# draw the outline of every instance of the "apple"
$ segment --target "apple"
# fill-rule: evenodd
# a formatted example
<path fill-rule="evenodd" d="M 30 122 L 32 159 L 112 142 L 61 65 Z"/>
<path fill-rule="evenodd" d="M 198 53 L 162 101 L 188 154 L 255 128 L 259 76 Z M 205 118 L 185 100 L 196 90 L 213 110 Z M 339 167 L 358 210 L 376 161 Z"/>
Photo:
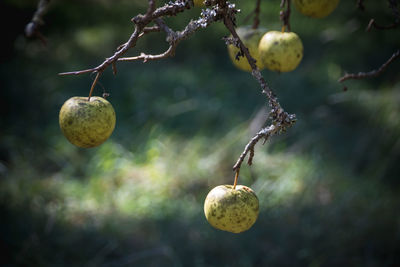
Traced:
<path fill-rule="evenodd" d="M 292 32 L 268 31 L 261 39 L 258 48 L 260 57 L 263 63 L 266 68 L 273 71 L 284 72 L 288 72 L 294 70 L 299 64 L 303 56 L 303 45 L 301 40 L 297 34 Z"/>
<path fill-rule="evenodd" d="M 294 0 L 294 3 L 298 11 L 303 14 L 310 17 L 317 18 L 322 18 L 327 16 L 335 10 L 339 2 L 339 0 Z"/>
<path fill-rule="evenodd" d="M 212 189 L 208 194 L 205 200 L 204 209 L 205 216 L 208 222 L 214 227 L 221 230 L 236 233 L 240 233 L 250 229 L 257 219 L 259 212 L 259 202 L 257 196 L 251 188 L 243 185 L 238 185 L 234 189 L 232 185 L 221 185 Z"/>
<path fill-rule="evenodd" d="M 237 34 L 244 44 L 249 50 L 250 55 L 256 60 L 256 64 L 259 70 L 265 69 L 260 58 L 258 49 L 258 45 L 261 38 L 266 31 L 265 29 L 261 28 L 254 29 L 249 26 L 243 26 L 236 29 Z M 240 51 L 239 48 L 229 43 L 228 48 L 228 52 L 231 60 L 236 67 L 242 70 L 250 72 L 252 71 L 251 67 L 247 60 L 246 56 L 240 56 L 237 60 L 236 57 L 237 53 Z"/>
<path fill-rule="evenodd" d="M 59 124 L 62 131 L 66 138 L 73 144 L 79 147 L 86 148 L 96 147 L 104 142 L 109 138 L 113 131 L 115 126 L 116 120 L 115 112 L 111 104 L 105 98 L 93 96 L 88 101 L 88 97 L 72 97 L 65 102 L 61 108 L 59 115 Z"/>
<path fill-rule="evenodd" d="M 197 7 L 204 7 L 205 6 L 204 1 L 205 0 L 193 0 L 194 6 Z"/>

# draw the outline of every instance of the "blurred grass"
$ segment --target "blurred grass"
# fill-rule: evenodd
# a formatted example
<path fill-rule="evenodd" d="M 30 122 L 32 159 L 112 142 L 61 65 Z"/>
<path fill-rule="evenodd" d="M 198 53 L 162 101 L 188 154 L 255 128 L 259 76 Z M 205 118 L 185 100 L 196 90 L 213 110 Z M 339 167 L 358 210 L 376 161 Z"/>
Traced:
<path fill-rule="evenodd" d="M 222 37 L 229 34 L 220 23 L 200 31 L 179 45 L 175 57 L 158 62 L 118 63 L 118 75 L 113 77 L 110 70 L 105 73 L 96 92 L 98 96 L 106 89 L 117 112 L 117 127 L 111 138 L 100 147 L 89 150 L 78 149 L 67 142 L 58 129 L 58 109 L 72 95 L 87 95 L 93 76 L 59 77 L 56 73 L 95 66 L 127 39 L 132 30 L 130 17 L 147 9 L 144 1 L 112 1 L 57 1 L 45 19 L 44 33 L 49 40 L 47 48 L 37 41 L 24 39 L 21 34 L 35 7 L 35 1 L 4 1 L 2 10 L 14 15 L 16 28 L 8 33 L 9 49 L 2 57 L 0 68 L 1 81 L 0 104 L 0 246 L 2 253 L 0 264 L 7 266 L 396 266 L 400 264 L 399 166 L 399 98 L 400 84 L 397 61 L 379 78 L 345 83 L 350 88 L 345 93 L 336 81 L 345 72 L 369 71 L 381 65 L 399 44 L 398 36 L 389 31 L 363 32 L 370 16 L 387 23 L 386 3 L 368 1 L 367 12 L 356 11 L 353 3 L 343 1 L 332 15 L 323 20 L 304 18 L 294 10 L 291 17 L 292 29 L 300 34 L 305 46 L 305 57 L 299 68 L 291 73 L 278 74 L 264 71 L 263 75 L 274 89 L 284 109 L 297 115 L 298 123 L 284 135 L 273 138 L 263 146 L 258 143 L 253 167 L 242 166 L 240 182 L 253 188 L 259 197 L 261 210 L 259 219 L 250 231 L 237 235 L 214 230 L 205 220 L 202 209 L 205 196 L 214 186 L 233 182 L 232 166 L 253 134 L 263 124 L 256 114 L 265 113 L 266 99 L 260 94 L 257 82 L 249 74 L 238 71 L 230 63 Z M 279 2 L 262 2 L 262 25 L 269 29 L 279 29 Z M 165 47 L 163 34 L 152 34 L 140 40 L 136 51 L 161 52 Z M 196 8 L 168 21 L 173 29 L 180 29 L 201 10 Z M 244 18 L 254 7 L 254 2 L 236 2 L 242 11 L 238 16 L 238 25 L 244 24 Z"/>

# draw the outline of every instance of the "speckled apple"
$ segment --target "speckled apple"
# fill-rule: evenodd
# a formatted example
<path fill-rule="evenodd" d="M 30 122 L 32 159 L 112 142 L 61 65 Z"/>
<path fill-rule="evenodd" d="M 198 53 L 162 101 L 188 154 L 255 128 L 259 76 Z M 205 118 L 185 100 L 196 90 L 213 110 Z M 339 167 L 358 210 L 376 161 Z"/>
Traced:
<path fill-rule="evenodd" d="M 193 0 L 194 6 L 199 7 L 205 7 L 204 0 Z"/>
<path fill-rule="evenodd" d="M 315 18 L 322 18 L 327 16 L 333 12 L 336 8 L 339 2 L 339 0 L 294 0 L 294 3 L 298 11 L 304 15 Z"/>
<path fill-rule="evenodd" d="M 251 228 L 258 218 L 259 210 L 259 201 L 254 191 L 249 187 L 242 185 L 237 185 L 235 190 L 232 185 L 221 185 L 212 189 L 208 194 L 205 200 L 204 209 L 205 216 L 210 225 L 218 229 L 234 233 L 241 233 Z"/>
<path fill-rule="evenodd" d="M 244 26 L 236 28 L 236 31 L 239 37 L 242 41 L 244 45 L 248 48 L 250 55 L 256 60 L 256 64 L 259 70 L 265 69 L 263 65 L 259 55 L 258 46 L 260 40 L 262 36 L 266 33 L 266 29 L 262 28 L 253 29 L 251 26 Z M 241 70 L 251 72 L 252 69 L 245 56 L 241 56 L 236 59 L 236 56 L 240 50 L 239 48 L 229 43 L 228 48 L 228 52 L 231 60 L 234 65 Z"/>
<path fill-rule="evenodd" d="M 59 115 L 59 125 L 65 137 L 73 144 L 79 147 L 86 148 L 96 147 L 106 141 L 110 136 L 115 128 L 116 118 L 115 112 L 110 102 L 103 98 L 94 96 L 88 100 L 88 97 L 72 97 L 65 102 L 61 108 Z"/>
<path fill-rule="evenodd" d="M 297 68 L 302 59 L 303 55 L 303 45 L 301 40 L 297 34 L 293 32 L 269 31 L 260 39 L 258 50 L 259 48 L 260 57 L 264 64 L 266 68 L 273 71 L 282 72 L 287 72 L 292 71 Z"/>

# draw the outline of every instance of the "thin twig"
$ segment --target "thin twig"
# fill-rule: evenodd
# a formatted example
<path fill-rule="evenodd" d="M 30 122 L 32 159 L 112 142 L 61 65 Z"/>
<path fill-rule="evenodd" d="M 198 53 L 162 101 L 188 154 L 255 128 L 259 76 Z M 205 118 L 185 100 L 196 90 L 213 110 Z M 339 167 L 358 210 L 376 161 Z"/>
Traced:
<path fill-rule="evenodd" d="M 271 109 L 269 117 L 272 121 L 271 125 L 259 131 L 249 142 L 233 167 L 233 171 L 238 171 L 246 156 L 249 154 L 248 165 L 251 165 L 254 155 L 254 148 L 261 138 L 267 140 L 270 136 L 284 131 L 295 123 L 296 119 L 295 114 L 289 114 L 282 109 L 275 95 L 262 76 L 256 65 L 256 60 L 252 57 L 235 30 L 232 18 L 232 14 L 226 11 L 224 19 L 224 24 L 237 42 L 235 42 L 243 55 L 245 56 L 252 69 L 252 74 L 259 83 L 262 89 L 262 93 L 266 95 Z"/>
<path fill-rule="evenodd" d="M 149 0 L 149 6 L 145 15 L 138 14 L 132 20 L 135 24 L 135 29 L 127 42 L 118 47 L 114 54 L 96 67 L 78 71 L 60 73 L 60 75 L 77 75 L 92 72 L 97 72 L 96 78 L 91 87 L 90 97 L 99 77 L 106 68 L 111 65 L 115 74 L 116 72 L 116 61 L 129 61 L 142 60 L 145 62 L 149 60 L 156 60 L 168 57 L 174 55 L 177 46 L 179 42 L 185 39 L 199 29 L 208 27 L 211 23 L 222 20 L 224 24 L 232 35 L 231 41 L 240 49 L 241 53 L 248 61 L 252 69 L 252 76 L 259 82 L 262 92 L 268 99 L 270 109 L 269 118 L 271 121 L 271 125 L 260 130 L 257 134 L 247 145 L 237 161 L 233 168 L 236 171 L 235 186 L 237 182 L 240 167 L 245 157 L 249 154 L 248 163 L 251 166 L 254 155 L 254 148 L 260 139 L 264 138 L 265 142 L 270 136 L 283 132 L 295 123 L 296 119 L 295 114 L 289 114 L 282 109 L 275 95 L 272 90 L 268 85 L 256 65 L 256 61 L 250 54 L 247 48 L 239 37 L 235 29 L 235 16 L 238 11 L 234 5 L 224 0 L 210 0 L 206 1 L 208 8 L 203 10 L 199 19 L 189 22 L 184 30 L 175 32 L 166 25 L 162 18 L 166 16 L 174 16 L 183 11 L 191 7 L 190 1 L 177 0 L 158 8 L 155 5 L 155 0 Z M 122 57 L 128 50 L 135 47 L 136 43 L 144 34 L 156 31 L 162 31 L 166 32 L 167 36 L 166 40 L 169 44 L 169 48 L 163 53 L 156 55 L 146 54 L 142 53 L 138 56 L 130 57 Z M 149 27 L 148 25 L 153 22 L 157 25 Z M 259 23 L 257 17 L 253 26 Z M 290 4 L 288 4 L 288 9 L 290 15 Z"/>
<path fill-rule="evenodd" d="M 253 29 L 257 29 L 260 23 L 259 14 L 260 16 L 260 8 L 261 0 L 256 0 L 256 6 L 254 10 L 254 19 L 252 27 Z"/>
<path fill-rule="evenodd" d="M 129 49 L 135 46 L 138 39 L 142 36 L 143 31 L 149 23 L 160 17 L 168 15 L 172 16 L 184 11 L 186 9 L 190 8 L 190 5 L 186 2 L 179 0 L 165 5 L 159 8 L 155 9 L 155 0 L 149 0 L 149 7 L 145 15 L 139 14 L 131 20 L 136 24 L 134 32 L 131 35 L 128 41 L 121 46 L 114 54 L 114 55 L 108 58 L 102 63 L 96 67 L 88 69 L 77 71 L 59 73 L 59 75 L 77 75 L 94 72 L 103 72 L 107 67 L 111 65 L 124 55 Z M 152 31 L 148 27 L 148 32 Z"/>
<path fill-rule="evenodd" d="M 400 14 L 398 6 L 397 0 L 388 0 L 389 4 L 389 6 L 391 9 L 394 16 L 394 21 L 392 24 L 386 25 L 381 25 L 376 22 L 375 19 L 372 18 L 368 24 L 366 31 L 368 32 L 373 28 L 380 30 L 384 30 L 393 29 L 397 28 L 400 24 Z"/>
<path fill-rule="evenodd" d="M 251 154 L 248 160 L 248 165 L 252 165 L 252 160 L 254 156 L 254 147 L 259 141 L 262 138 L 268 139 L 276 128 L 275 126 L 271 125 L 271 126 L 261 129 L 249 142 L 245 147 L 244 151 L 242 152 L 237 161 L 233 167 L 233 170 L 238 170 L 248 153 L 252 151 L 252 155 L 253 155 L 252 157 Z"/>
<path fill-rule="evenodd" d="M 159 26 L 153 26 L 151 27 L 147 27 L 143 28 L 143 32 L 144 34 L 152 32 L 160 32 L 161 30 Z"/>
<path fill-rule="evenodd" d="M 37 9 L 34 14 L 32 18 L 31 22 L 28 23 L 25 28 L 25 35 L 30 38 L 34 37 L 38 37 L 42 42 L 45 46 L 46 44 L 46 40 L 42 33 L 41 33 L 39 29 L 44 23 L 43 17 L 47 11 L 50 3 L 50 0 L 40 0 L 38 4 Z"/>
<path fill-rule="evenodd" d="M 366 31 L 369 32 L 370 32 L 372 28 L 374 28 L 380 30 L 385 30 L 394 29 L 398 27 L 399 26 L 399 22 L 395 22 L 391 24 L 387 25 L 380 25 L 377 23 L 376 23 L 375 19 L 371 19 L 366 28 Z"/>
<path fill-rule="evenodd" d="M 361 79 L 378 76 L 385 71 L 388 66 L 394 61 L 400 57 L 400 50 L 397 50 L 379 69 L 370 71 L 371 72 L 360 72 L 356 74 L 346 74 L 337 81 L 339 82 L 343 82 L 350 79 Z"/>
<path fill-rule="evenodd" d="M 159 60 L 170 56 L 174 56 L 176 48 L 179 42 L 187 38 L 196 31 L 201 28 L 206 28 L 214 22 L 218 20 L 219 15 L 217 12 L 213 12 L 208 10 L 202 12 L 201 16 L 199 19 L 189 22 L 183 31 L 177 32 L 174 31 L 167 26 L 162 19 L 159 18 L 155 20 L 159 28 L 166 32 L 168 38 L 166 38 L 170 45 L 168 49 L 164 52 L 160 54 L 156 55 L 152 55 L 141 53 L 139 56 L 119 58 L 118 61 L 132 61 L 143 60 L 144 63 L 150 60 Z"/>
<path fill-rule="evenodd" d="M 280 18 L 283 24 L 282 31 L 283 32 L 284 32 L 286 28 L 289 32 L 291 30 L 290 23 L 291 5 L 291 0 L 282 0 L 281 3 L 280 7 L 283 9 L 286 5 L 286 10 L 281 10 L 280 13 Z"/>
<path fill-rule="evenodd" d="M 175 15 L 180 12 L 182 12 L 186 9 L 191 7 L 189 4 L 183 1 L 177 1 L 163 6 L 157 9 L 156 8 L 155 0 L 149 0 L 149 6 L 147 11 L 145 15 L 139 14 L 131 20 L 136 24 L 135 29 L 133 33 L 127 42 L 119 47 L 112 57 L 107 58 L 103 63 L 94 68 L 79 71 L 69 72 L 60 73 L 59 75 L 78 75 L 86 73 L 91 73 L 97 72 L 96 79 L 93 81 L 89 95 L 89 100 L 94 87 L 98 80 L 98 78 L 101 74 L 107 67 L 111 65 L 113 70 L 113 73 L 116 74 L 116 67 L 115 62 L 120 58 L 130 49 L 136 45 L 137 40 L 141 37 L 147 32 L 157 31 L 162 27 L 158 24 L 158 28 L 152 27 L 146 27 L 150 22 L 155 21 L 160 17 L 167 15 Z"/>
<path fill-rule="evenodd" d="M 131 57 L 127 57 L 119 58 L 118 61 L 134 61 L 143 60 L 143 63 L 153 60 L 159 60 L 165 58 L 166 58 L 169 56 L 173 56 L 176 46 L 177 45 L 172 45 L 163 53 L 155 55 L 142 53 L 138 56 Z"/>

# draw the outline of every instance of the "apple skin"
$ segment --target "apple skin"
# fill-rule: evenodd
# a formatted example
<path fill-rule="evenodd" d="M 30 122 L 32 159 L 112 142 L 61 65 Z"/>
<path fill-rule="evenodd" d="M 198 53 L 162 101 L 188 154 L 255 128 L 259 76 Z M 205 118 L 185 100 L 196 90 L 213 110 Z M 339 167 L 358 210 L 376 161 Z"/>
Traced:
<path fill-rule="evenodd" d="M 273 71 L 282 72 L 288 72 L 293 70 L 297 68 L 302 59 L 303 55 L 303 45 L 301 40 L 297 34 L 293 32 L 270 31 L 265 34 L 261 39 L 258 47 L 261 59 L 266 68 Z"/>
<path fill-rule="evenodd" d="M 257 197 L 253 190 L 247 186 L 239 185 L 238 184 L 234 190 L 232 185 L 221 185 L 212 189 L 207 196 L 204 205 L 204 211 L 207 221 L 214 227 L 220 230 L 236 233 L 240 233 L 250 229 L 257 219 L 259 212 L 259 202 Z"/>
<path fill-rule="evenodd" d="M 59 115 L 59 125 L 65 137 L 73 144 L 79 147 L 86 148 L 96 147 L 106 141 L 110 136 L 115 128 L 116 118 L 115 112 L 111 104 L 104 98 L 93 96 L 88 101 L 88 97 L 72 97 L 65 102 L 61 108 Z"/>
<path fill-rule="evenodd" d="M 194 6 L 197 7 L 204 7 L 205 6 L 204 1 L 205 0 L 193 0 Z"/>
<path fill-rule="evenodd" d="M 298 11 L 304 15 L 315 18 L 322 18 L 327 16 L 335 10 L 340 0 L 294 0 L 294 3 Z"/>
<path fill-rule="evenodd" d="M 256 64 L 259 70 L 265 69 L 260 58 L 258 49 L 258 45 L 261 38 L 266 32 L 265 28 L 252 29 L 251 26 L 243 26 L 237 28 L 236 31 L 239 37 L 247 48 L 248 48 L 251 56 L 256 60 Z M 240 49 L 230 43 L 227 47 L 228 47 L 228 52 L 231 60 L 234 65 L 241 70 L 251 72 L 252 70 L 250 65 L 247 60 L 245 56 L 239 58 L 239 60 L 236 59 L 236 56 Z"/>

